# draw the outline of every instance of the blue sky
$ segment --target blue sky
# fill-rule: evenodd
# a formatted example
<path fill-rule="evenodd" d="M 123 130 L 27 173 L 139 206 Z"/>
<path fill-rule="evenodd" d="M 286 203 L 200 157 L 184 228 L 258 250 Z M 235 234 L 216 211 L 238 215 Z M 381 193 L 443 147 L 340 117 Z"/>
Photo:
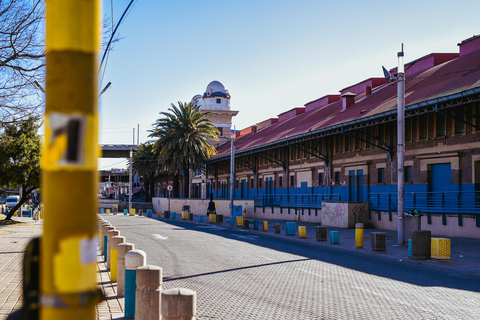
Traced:
<path fill-rule="evenodd" d="M 100 144 L 132 144 L 132 129 L 140 125 L 140 143 L 147 141 L 148 130 L 159 116 L 159 112 L 166 111 L 172 102 L 189 101 L 196 94 L 202 94 L 210 81 L 215 80 L 222 82 L 231 94 L 231 108 L 240 112 L 232 121 L 237 129 L 242 129 L 328 94 L 336 94 L 341 89 L 371 77 L 382 77 L 382 64 L 388 69 L 396 66 L 398 52 L 404 42 L 406 63 L 433 52 L 458 52 L 457 43 L 480 32 L 480 2 L 476 1 L 319 1 L 249 1 L 182 1 L 137 0 L 119 29 L 120 40 L 109 55 L 102 86 L 111 81 L 113 86 L 102 95 L 100 107 Z M 131 0 L 113 0 L 113 20 L 115 24 Z M 99 169 L 124 167 L 125 161 L 104 159 L 99 161 Z M 104 17 L 111 18 L 111 0 L 103 0 Z"/>

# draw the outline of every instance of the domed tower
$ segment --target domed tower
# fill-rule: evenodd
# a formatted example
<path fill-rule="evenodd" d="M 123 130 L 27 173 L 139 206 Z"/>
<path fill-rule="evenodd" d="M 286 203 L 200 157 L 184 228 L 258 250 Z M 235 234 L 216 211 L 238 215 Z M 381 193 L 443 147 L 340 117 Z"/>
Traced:
<path fill-rule="evenodd" d="M 200 106 L 200 110 L 204 111 L 208 111 L 207 117 L 211 122 L 217 126 L 220 132 L 220 136 L 230 137 L 232 122 L 232 117 L 237 115 L 239 111 L 232 111 L 230 107 L 230 95 L 221 82 L 217 81 L 211 81 L 208 85 L 204 94 L 203 95 L 201 100 L 198 99 L 198 95 L 193 98 L 192 101 L 197 100 L 196 104 Z M 217 143 L 216 147 L 223 143 Z M 225 139 L 220 139 L 224 143 Z"/>

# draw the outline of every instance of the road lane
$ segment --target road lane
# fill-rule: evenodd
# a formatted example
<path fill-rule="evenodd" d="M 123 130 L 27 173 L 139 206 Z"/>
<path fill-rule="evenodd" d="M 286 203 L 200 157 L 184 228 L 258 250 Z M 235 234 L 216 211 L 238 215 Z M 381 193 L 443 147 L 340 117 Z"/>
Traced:
<path fill-rule="evenodd" d="M 266 236 L 256 232 L 177 221 L 159 221 L 142 217 L 107 216 L 108 220 L 137 248 L 147 252 L 147 263 L 162 267 L 164 278 L 163 290 L 181 286 L 197 291 L 197 319 L 480 319 L 479 301 L 480 297 L 479 278 L 470 275 L 454 274 L 448 270 L 427 268 L 417 263 L 406 263 L 351 251 L 343 251 L 333 247 L 320 247 L 313 244 L 283 237 Z"/>

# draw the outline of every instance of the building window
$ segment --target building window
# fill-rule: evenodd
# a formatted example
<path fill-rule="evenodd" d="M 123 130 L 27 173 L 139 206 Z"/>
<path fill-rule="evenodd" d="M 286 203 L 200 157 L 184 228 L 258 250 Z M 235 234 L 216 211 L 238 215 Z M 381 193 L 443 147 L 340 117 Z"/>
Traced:
<path fill-rule="evenodd" d="M 252 177 L 250 180 L 251 183 L 250 184 L 251 188 L 255 187 L 254 186 L 254 180 Z"/>
<path fill-rule="evenodd" d="M 221 99 L 217 98 L 216 101 L 217 104 L 221 104 Z"/>
<path fill-rule="evenodd" d="M 212 189 L 213 191 L 216 187 L 216 183 L 214 181 L 212 185 L 214 185 L 212 187 Z"/>
<path fill-rule="evenodd" d="M 239 182 L 237 179 L 235 182 L 235 188 L 238 189 L 239 187 Z"/>
<path fill-rule="evenodd" d="M 372 148 L 372 138 L 371 140 L 372 133 L 372 129 L 371 127 L 367 127 L 366 129 L 365 136 L 366 144 L 366 148 Z"/>
<path fill-rule="evenodd" d="M 406 119 L 405 120 L 405 141 L 412 141 L 412 118 L 408 118 Z"/>
<path fill-rule="evenodd" d="M 418 125 L 419 129 L 419 139 L 427 139 L 428 137 L 428 119 L 427 114 L 423 114 L 419 116 L 419 121 Z"/>
<path fill-rule="evenodd" d="M 262 186 L 262 178 L 259 178 L 258 181 L 258 187 L 261 188 Z"/>
<path fill-rule="evenodd" d="M 283 177 L 281 176 L 279 176 L 279 187 L 282 187 L 283 185 Z"/>
<path fill-rule="evenodd" d="M 435 113 L 435 127 L 436 137 L 444 137 L 445 135 L 445 123 L 446 121 L 445 116 L 437 113 L 436 115 Z"/>
<path fill-rule="evenodd" d="M 338 172 L 335 172 L 334 176 L 334 180 L 335 184 L 340 184 L 340 171 L 336 171 Z"/>
<path fill-rule="evenodd" d="M 350 150 L 350 138 L 349 136 L 345 136 L 344 139 L 345 152 L 349 152 Z"/>
<path fill-rule="evenodd" d="M 379 141 L 384 142 L 385 142 L 385 127 L 382 125 L 378 125 L 377 128 L 377 137 Z"/>
<path fill-rule="evenodd" d="M 341 135 L 337 135 L 334 137 L 335 141 L 335 153 L 340 153 L 340 148 L 341 144 L 340 139 L 341 139 Z"/>
<path fill-rule="evenodd" d="M 293 175 L 291 176 L 290 177 L 290 187 L 294 187 L 295 185 L 295 179 Z"/>
<path fill-rule="evenodd" d="M 354 139 L 354 149 L 356 150 L 360 150 L 361 148 L 361 140 L 359 139 Z"/>
<path fill-rule="evenodd" d="M 324 175 L 323 173 L 319 173 L 318 176 L 318 185 L 323 185 L 323 179 Z"/>
<path fill-rule="evenodd" d="M 476 102 L 474 106 L 476 118 L 477 118 L 476 121 L 476 125 L 479 126 L 480 126 L 480 102 Z"/>
<path fill-rule="evenodd" d="M 378 183 L 384 183 L 385 181 L 385 168 L 378 168 Z"/>
<path fill-rule="evenodd" d="M 411 171 L 412 167 L 410 166 L 405 166 L 404 169 L 404 181 L 407 182 L 412 182 L 412 169 Z"/>
<path fill-rule="evenodd" d="M 461 121 L 457 120 L 455 120 L 455 134 L 461 134 L 465 133 L 465 123 Z M 455 117 L 462 120 L 465 120 L 465 116 L 463 112 L 464 112 L 464 107 L 460 107 L 459 110 L 461 112 L 455 112 Z"/>

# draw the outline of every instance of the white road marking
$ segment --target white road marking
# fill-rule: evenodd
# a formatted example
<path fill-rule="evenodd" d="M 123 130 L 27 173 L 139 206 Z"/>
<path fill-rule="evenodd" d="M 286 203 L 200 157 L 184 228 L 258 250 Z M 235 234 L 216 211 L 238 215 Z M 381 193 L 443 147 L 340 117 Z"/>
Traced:
<path fill-rule="evenodd" d="M 326 276 L 315 273 L 304 269 L 296 269 L 298 270 L 311 275 L 322 278 L 326 278 Z"/>
<path fill-rule="evenodd" d="M 158 234 L 151 234 L 156 238 L 161 240 L 165 240 L 169 238 L 167 237 L 165 237 Z"/>

